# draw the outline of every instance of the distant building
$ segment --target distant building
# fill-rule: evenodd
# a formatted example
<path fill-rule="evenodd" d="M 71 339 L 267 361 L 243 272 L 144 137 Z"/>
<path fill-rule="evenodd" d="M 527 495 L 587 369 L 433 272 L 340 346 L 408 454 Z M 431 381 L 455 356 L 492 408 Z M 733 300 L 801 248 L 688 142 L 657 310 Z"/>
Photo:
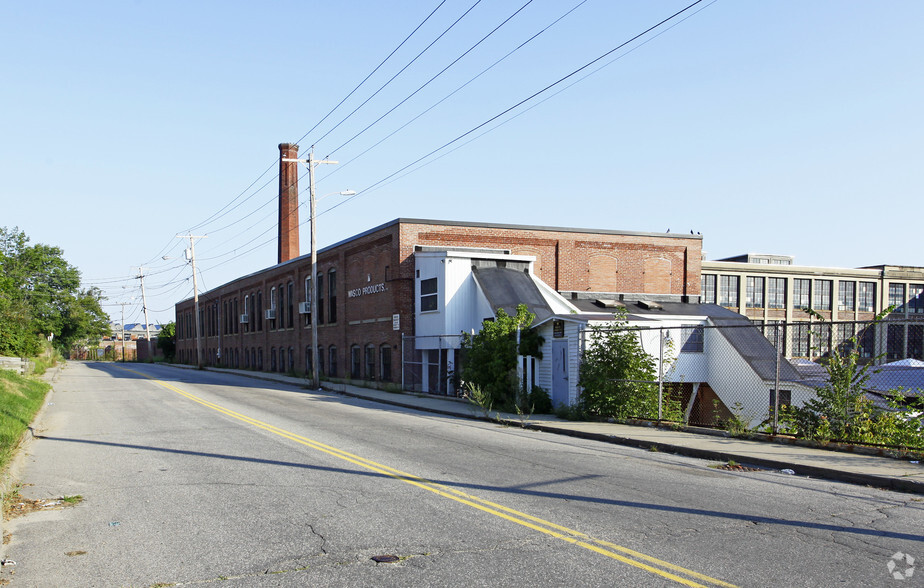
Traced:
<path fill-rule="evenodd" d="M 746 316 L 759 326 L 779 321 L 797 324 L 788 330 L 784 348 L 788 356 L 813 358 L 857 333 L 846 324 L 832 335 L 832 340 L 816 344 L 812 342 L 812 328 L 817 333 L 824 323 L 844 323 L 869 321 L 891 305 L 896 308 L 888 317 L 888 324 L 871 344 L 866 353 L 871 357 L 884 354 L 887 360 L 924 359 L 924 268 L 887 265 L 872 266 L 853 269 L 793 265 L 791 256 L 750 254 L 715 261 L 703 261 L 701 267 L 701 302 L 720 305 Z"/>
<path fill-rule="evenodd" d="M 149 331 L 151 340 L 156 340 L 164 325 L 155 324 L 151 324 L 147 329 L 145 324 L 141 323 L 129 323 L 124 325 L 124 331 L 121 323 L 110 323 L 111 336 L 111 340 L 122 340 L 124 333 L 124 341 L 130 341 L 145 340 Z"/>

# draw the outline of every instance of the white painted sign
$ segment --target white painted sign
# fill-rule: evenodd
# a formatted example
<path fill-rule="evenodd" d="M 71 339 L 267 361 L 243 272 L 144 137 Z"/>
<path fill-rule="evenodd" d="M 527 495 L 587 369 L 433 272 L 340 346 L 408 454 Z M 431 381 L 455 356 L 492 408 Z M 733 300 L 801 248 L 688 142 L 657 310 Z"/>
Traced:
<path fill-rule="evenodd" d="M 348 291 L 348 298 L 354 298 L 384 292 L 386 291 L 385 283 L 380 283 L 378 284 L 370 285 L 360 288 L 352 289 Z"/>

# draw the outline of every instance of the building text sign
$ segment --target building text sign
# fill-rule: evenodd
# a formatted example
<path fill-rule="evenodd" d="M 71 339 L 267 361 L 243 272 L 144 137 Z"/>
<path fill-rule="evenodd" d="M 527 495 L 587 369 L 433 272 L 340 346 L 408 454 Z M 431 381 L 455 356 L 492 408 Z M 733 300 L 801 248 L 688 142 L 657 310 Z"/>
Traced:
<path fill-rule="evenodd" d="M 348 298 L 354 298 L 384 292 L 386 291 L 385 283 L 380 283 L 378 284 L 370 285 L 359 288 L 352 289 L 348 291 Z"/>

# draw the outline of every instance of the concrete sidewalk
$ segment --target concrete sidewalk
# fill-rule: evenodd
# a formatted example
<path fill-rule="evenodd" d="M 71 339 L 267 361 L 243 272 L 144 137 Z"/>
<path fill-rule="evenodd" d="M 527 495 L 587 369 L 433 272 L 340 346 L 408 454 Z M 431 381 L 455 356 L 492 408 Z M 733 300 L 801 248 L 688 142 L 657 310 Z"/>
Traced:
<path fill-rule="evenodd" d="M 569 421 L 550 415 L 534 415 L 527 419 L 514 414 L 492 412 L 488 418 L 479 407 L 460 399 L 409 393 L 395 393 L 346 384 L 323 382 L 324 390 L 362 399 L 456 417 L 492 421 L 542 431 L 661 451 L 722 462 L 733 460 L 741 464 L 793 471 L 797 474 L 924 495 L 924 464 L 904 459 L 796 445 L 791 443 L 731 438 L 718 430 L 710 434 L 675 430 L 661 427 L 594 422 Z M 278 374 L 207 367 L 208 370 L 285 383 L 306 387 L 306 379 Z"/>

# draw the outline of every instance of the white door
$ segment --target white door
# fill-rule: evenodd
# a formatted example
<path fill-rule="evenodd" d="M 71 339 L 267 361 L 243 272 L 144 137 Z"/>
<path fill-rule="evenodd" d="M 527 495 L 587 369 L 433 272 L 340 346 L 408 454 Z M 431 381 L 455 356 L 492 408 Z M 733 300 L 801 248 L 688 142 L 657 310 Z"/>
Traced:
<path fill-rule="evenodd" d="M 551 398 L 553 406 L 558 407 L 569 403 L 568 343 L 567 340 L 553 340 L 552 345 L 553 365 Z"/>

